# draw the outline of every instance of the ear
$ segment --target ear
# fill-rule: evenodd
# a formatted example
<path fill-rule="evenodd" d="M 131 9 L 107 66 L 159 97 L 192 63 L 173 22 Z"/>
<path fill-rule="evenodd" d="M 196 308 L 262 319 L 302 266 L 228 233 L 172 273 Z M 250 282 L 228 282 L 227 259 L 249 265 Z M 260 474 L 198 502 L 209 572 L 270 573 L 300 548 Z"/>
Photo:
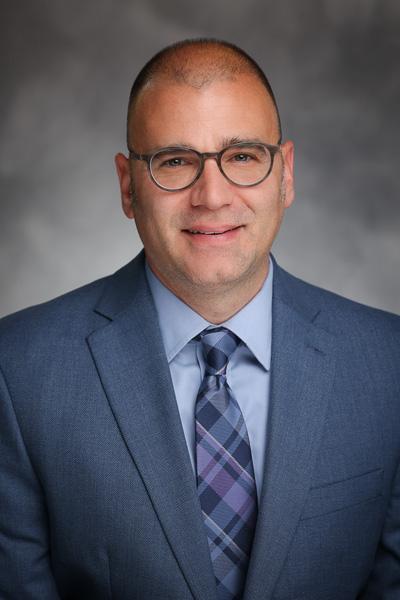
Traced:
<path fill-rule="evenodd" d="M 133 219 L 134 217 L 134 213 L 132 205 L 132 186 L 130 166 L 129 159 L 119 152 L 115 157 L 115 162 L 120 188 L 122 207 L 125 214 L 128 218 Z"/>
<path fill-rule="evenodd" d="M 295 194 L 294 185 L 294 145 L 292 141 L 287 141 L 281 145 L 284 173 L 283 173 L 285 189 L 285 208 L 288 208 L 292 203 L 294 199 Z"/>

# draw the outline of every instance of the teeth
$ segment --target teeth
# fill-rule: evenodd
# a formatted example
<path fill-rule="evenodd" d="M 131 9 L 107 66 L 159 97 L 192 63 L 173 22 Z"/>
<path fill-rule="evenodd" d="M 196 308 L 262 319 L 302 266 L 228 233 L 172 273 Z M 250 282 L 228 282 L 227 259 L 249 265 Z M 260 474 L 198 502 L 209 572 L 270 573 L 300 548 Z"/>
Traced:
<path fill-rule="evenodd" d="M 231 229 L 221 232 L 205 232 L 194 230 L 190 230 L 189 229 L 190 233 L 195 234 L 212 235 L 218 235 L 224 233 L 226 233 L 226 231 L 231 231 Z"/>

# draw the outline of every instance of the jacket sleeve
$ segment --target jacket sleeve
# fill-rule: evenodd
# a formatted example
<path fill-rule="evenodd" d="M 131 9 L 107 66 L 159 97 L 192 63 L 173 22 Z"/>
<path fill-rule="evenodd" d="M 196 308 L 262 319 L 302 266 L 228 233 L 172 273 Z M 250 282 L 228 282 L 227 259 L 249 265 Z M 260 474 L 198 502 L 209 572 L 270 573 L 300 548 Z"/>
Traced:
<path fill-rule="evenodd" d="M 392 492 L 381 537 L 371 575 L 365 589 L 358 600 L 398 600 L 400 597 L 400 462 L 399 462 L 396 475 L 393 482 Z"/>
<path fill-rule="evenodd" d="M 50 563 L 48 526 L 43 491 L 32 465 L 20 431 L 10 395 L 8 391 L 5 378 L 0 370 L 0 599 L 9 600 L 59 600 L 58 594 Z"/>

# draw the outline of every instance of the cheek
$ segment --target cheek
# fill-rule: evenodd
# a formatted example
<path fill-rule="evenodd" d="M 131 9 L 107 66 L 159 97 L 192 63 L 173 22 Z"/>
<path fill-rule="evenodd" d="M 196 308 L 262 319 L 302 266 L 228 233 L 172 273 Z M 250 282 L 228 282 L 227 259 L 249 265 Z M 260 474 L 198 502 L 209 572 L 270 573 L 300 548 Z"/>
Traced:
<path fill-rule="evenodd" d="M 145 178 L 138 178 L 136 184 L 136 212 L 135 217 L 138 224 L 150 232 L 156 233 L 164 237 L 170 237 L 181 231 L 183 227 L 182 223 L 185 215 L 188 209 L 188 200 L 187 195 L 175 193 L 166 192 L 157 187 L 154 183 Z"/>
<path fill-rule="evenodd" d="M 264 196 L 258 204 L 256 209 L 252 231 L 253 244 L 257 247 L 261 249 L 269 248 L 276 236 L 282 220 L 284 211 L 282 201 L 277 197 L 273 198 Z"/>
<path fill-rule="evenodd" d="M 168 239 L 172 239 L 174 228 L 172 224 L 174 213 L 171 209 L 170 205 L 165 197 L 145 196 L 137 194 L 135 213 L 135 220 L 138 231 L 144 244 L 151 245 L 166 245 Z"/>
<path fill-rule="evenodd" d="M 262 194 L 253 205 L 253 209 L 256 222 L 264 227 L 267 224 L 271 226 L 277 221 L 279 220 L 283 212 L 283 203 L 282 203 L 280 190 L 276 189 L 272 190 L 269 190 L 268 193 Z"/>

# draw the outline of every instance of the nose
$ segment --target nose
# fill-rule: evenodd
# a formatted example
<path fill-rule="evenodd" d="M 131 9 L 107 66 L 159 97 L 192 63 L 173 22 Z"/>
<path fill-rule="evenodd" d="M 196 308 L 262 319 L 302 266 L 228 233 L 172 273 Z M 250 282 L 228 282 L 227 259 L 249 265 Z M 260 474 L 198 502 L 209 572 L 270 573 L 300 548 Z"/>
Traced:
<path fill-rule="evenodd" d="M 191 202 L 192 206 L 202 206 L 211 210 L 217 210 L 223 206 L 231 204 L 233 193 L 232 186 L 220 171 L 217 163 L 214 158 L 207 158 L 204 163 L 204 168 L 200 177 L 191 189 Z"/>

